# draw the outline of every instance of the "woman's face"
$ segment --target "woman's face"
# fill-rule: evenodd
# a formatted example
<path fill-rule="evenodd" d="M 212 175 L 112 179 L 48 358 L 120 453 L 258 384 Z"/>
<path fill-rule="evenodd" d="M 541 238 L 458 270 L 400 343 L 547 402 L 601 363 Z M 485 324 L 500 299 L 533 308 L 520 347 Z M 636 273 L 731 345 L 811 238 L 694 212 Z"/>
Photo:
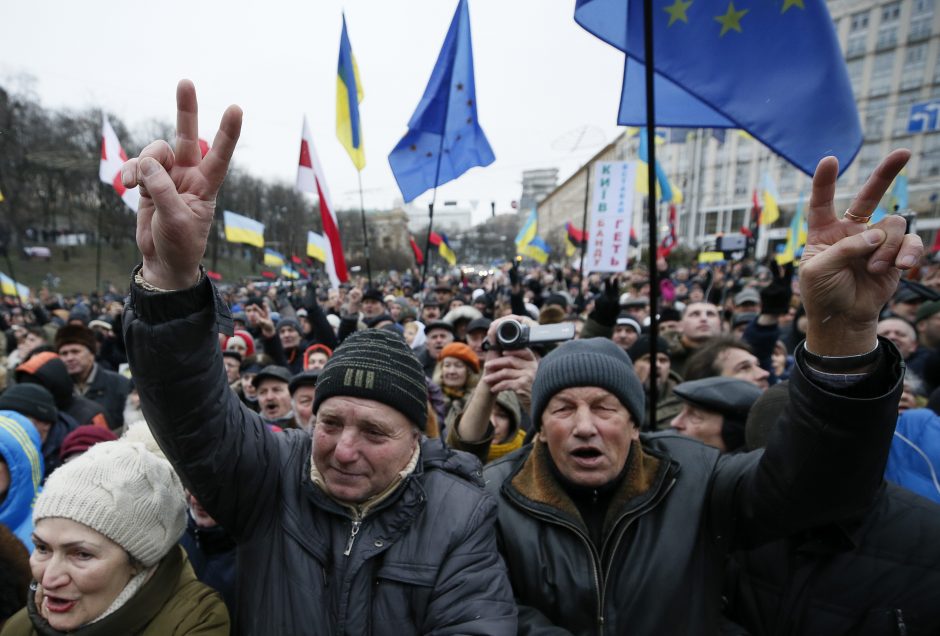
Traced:
<path fill-rule="evenodd" d="M 511 420 L 508 412 L 501 405 L 494 403 L 491 413 L 490 421 L 494 428 L 493 439 L 495 443 L 503 443 L 507 441 L 506 438 L 510 431 Z"/>
<path fill-rule="evenodd" d="M 40 614 L 58 631 L 72 631 L 91 622 L 105 612 L 134 575 L 135 571 L 125 550 L 102 534 L 80 523 L 65 518 L 45 518 L 36 523 L 33 535 L 35 548 L 30 558 L 32 576 L 39 585 L 35 599 Z"/>
<path fill-rule="evenodd" d="M 463 388 L 467 381 L 468 373 L 468 369 L 467 365 L 457 358 L 447 357 L 442 362 L 442 381 L 445 386 L 451 388 Z"/>
<path fill-rule="evenodd" d="M 772 365 L 775 375 L 782 376 L 786 368 L 787 356 L 786 349 L 781 345 L 777 345 L 772 352 Z"/>

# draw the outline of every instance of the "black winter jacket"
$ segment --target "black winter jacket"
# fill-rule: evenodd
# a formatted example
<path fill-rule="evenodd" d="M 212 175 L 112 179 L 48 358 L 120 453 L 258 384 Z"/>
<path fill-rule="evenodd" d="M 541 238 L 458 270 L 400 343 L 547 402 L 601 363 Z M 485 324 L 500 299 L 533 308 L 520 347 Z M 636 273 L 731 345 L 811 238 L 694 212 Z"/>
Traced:
<path fill-rule="evenodd" d="M 310 478 L 312 438 L 300 430 L 270 433 L 256 414 L 244 407 L 226 383 L 215 329 L 230 322 L 229 312 L 206 279 L 191 289 L 161 294 L 147 292 L 133 283 L 124 321 L 128 354 L 146 417 L 159 443 L 186 485 L 212 517 L 232 534 L 238 547 L 238 604 L 234 630 L 241 634 L 271 635 L 462 634 L 500 635 L 516 633 L 516 610 L 494 531 L 496 502 L 483 491 L 479 464 L 471 456 L 449 450 L 436 440 L 425 440 L 416 469 L 357 526 L 349 511 L 316 487 Z"/>
<path fill-rule="evenodd" d="M 883 355 L 877 372 L 839 395 L 809 381 L 798 366 L 791 378 L 791 403 L 766 451 L 722 456 L 719 451 L 689 438 L 668 434 L 643 435 L 631 448 L 626 474 L 608 507 L 601 546 L 594 547 L 578 509 L 550 471 L 547 447 L 538 442 L 485 467 L 486 488 L 499 499 L 498 534 L 519 608 L 519 633 L 544 635 L 713 634 L 719 632 L 722 572 L 729 549 L 754 546 L 772 539 L 839 519 L 856 518 L 866 510 L 881 482 L 901 390 L 901 362 L 896 350 L 882 339 Z"/>
<path fill-rule="evenodd" d="M 728 566 L 725 586 L 728 602 L 727 615 L 746 628 L 755 636 L 784 636 L 821 635 L 831 636 L 900 635 L 912 636 L 940 634 L 940 542 L 940 506 L 893 484 L 885 483 L 871 509 L 860 521 L 815 529 L 750 550 L 735 553 Z"/>

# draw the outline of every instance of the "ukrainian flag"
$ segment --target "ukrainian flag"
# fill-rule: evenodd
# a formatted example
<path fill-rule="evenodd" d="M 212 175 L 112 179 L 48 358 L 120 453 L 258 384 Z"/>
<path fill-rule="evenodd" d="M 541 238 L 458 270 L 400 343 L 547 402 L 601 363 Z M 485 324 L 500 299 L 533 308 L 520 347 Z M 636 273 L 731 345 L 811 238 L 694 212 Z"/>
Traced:
<path fill-rule="evenodd" d="M 295 270 L 289 266 L 284 265 L 281 269 L 280 273 L 281 277 L 293 280 L 299 278 L 299 273 Z"/>
<path fill-rule="evenodd" d="M 518 253 L 531 258 L 541 264 L 547 263 L 550 251 L 549 247 L 540 236 L 535 236 L 530 242 L 518 249 Z"/>
<path fill-rule="evenodd" d="M 783 251 L 775 255 L 777 263 L 781 265 L 796 261 L 802 252 L 801 248 L 805 245 L 807 237 L 807 232 L 804 221 L 804 203 L 803 194 L 801 193 L 793 218 L 787 232 L 787 239 Z"/>
<path fill-rule="evenodd" d="M 537 213 L 536 208 L 533 207 L 525 223 L 515 238 L 515 243 L 519 249 L 528 244 L 537 236 Z"/>
<path fill-rule="evenodd" d="M 259 247 L 264 247 L 264 224 L 242 215 L 229 211 L 224 211 L 225 237 L 227 241 L 237 243 L 243 243 Z"/>
<path fill-rule="evenodd" d="M 308 230 L 307 245 L 306 255 L 322 263 L 326 263 L 327 259 L 327 254 L 330 248 L 327 239 L 322 235 Z"/>
<path fill-rule="evenodd" d="M 18 297 L 23 301 L 29 300 L 30 295 L 30 289 L 25 285 L 21 284 L 4 274 L 0 272 L 0 293 L 7 296 L 14 296 Z"/>
<path fill-rule="evenodd" d="M 761 215 L 759 224 L 763 226 L 767 226 L 772 224 L 778 220 L 780 215 L 778 205 L 779 196 L 774 181 L 768 172 L 765 172 L 762 178 L 763 208 Z"/>
<path fill-rule="evenodd" d="M 284 255 L 272 249 L 266 248 L 264 251 L 264 257 L 263 262 L 265 266 L 272 267 L 279 267 L 285 265 L 285 259 Z"/>
<path fill-rule="evenodd" d="M 350 156 L 356 168 L 361 171 L 366 165 L 358 105 L 362 100 L 364 95 L 355 58 L 351 50 L 351 46 L 348 36 L 344 14 L 339 55 L 337 85 L 337 137 Z"/>

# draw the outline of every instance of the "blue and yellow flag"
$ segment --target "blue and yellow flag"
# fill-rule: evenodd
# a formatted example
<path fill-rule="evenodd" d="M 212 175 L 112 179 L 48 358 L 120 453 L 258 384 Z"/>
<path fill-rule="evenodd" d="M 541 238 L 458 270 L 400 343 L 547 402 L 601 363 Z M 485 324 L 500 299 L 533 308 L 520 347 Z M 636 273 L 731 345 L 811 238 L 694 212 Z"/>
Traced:
<path fill-rule="evenodd" d="M 769 172 L 764 172 L 762 176 L 761 183 L 762 196 L 763 206 L 759 222 L 760 226 L 769 226 L 776 222 L 780 216 L 778 204 L 779 196 L 776 186 Z"/>
<path fill-rule="evenodd" d="M 519 248 L 526 245 L 536 237 L 537 231 L 537 212 L 534 206 L 522 227 L 518 233 L 514 241 Z"/>
<path fill-rule="evenodd" d="M 285 259 L 284 255 L 270 248 L 266 248 L 264 251 L 263 262 L 264 265 L 270 267 L 279 267 L 285 265 Z"/>
<path fill-rule="evenodd" d="M 337 137 L 350 156 L 356 168 L 361 171 L 366 163 L 363 143 L 361 123 L 358 106 L 364 95 L 355 57 L 352 52 L 346 25 L 344 14 L 338 64 L 337 87 Z"/>
<path fill-rule="evenodd" d="M 802 247 L 806 245 L 807 231 L 804 215 L 804 194 L 801 192 L 793 218 L 787 232 L 787 239 L 782 251 L 775 256 L 778 264 L 783 265 L 798 260 L 802 253 Z"/>
<path fill-rule="evenodd" d="M 534 205 L 525 223 L 517 235 L 515 239 L 517 250 L 517 254 L 529 257 L 542 264 L 546 263 L 551 250 L 541 237 L 537 236 L 537 211 Z"/>
<path fill-rule="evenodd" d="M 227 241 L 237 243 L 242 243 L 260 247 L 264 247 L 264 224 L 242 215 L 227 210 L 223 212 L 225 231 L 225 237 Z"/>
<path fill-rule="evenodd" d="M 423 96 L 408 124 L 408 130 L 389 155 L 389 163 L 405 202 L 411 201 L 426 191 L 455 179 L 473 167 L 490 165 L 496 158 L 478 121 L 468 4 L 466 0 L 460 0 L 458 6 Z"/>
<path fill-rule="evenodd" d="M 547 263 L 551 250 L 541 237 L 536 236 L 525 245 L 517 248 L 517 252 L 521 255 L 531 258 L 541 264 Z"/>
<path fill-rule="evenodd" d="M 638 151 L 638 158 L 635 181 L 635 189 L 639 194 L 648 195 L 648 161 L 647 132 L 643 127 L 639 132 L 640 137 Z M 661 201 L 679 203 L 683 201 L 682 194 L 678 187 L 670 182 L 658 159 L 655 166 L 657 185 L 657 193 Z M 662 143 L 657 135 L 656 145 Z"/>
<path fill-rule="evenodd" d="M 842 52 L 825 1 L 783 0 L 754 2 L 746 0 L 665 0 L 654 3 L 653 24 L 655 119 L 658 126 L 742 129 L 811 176 L 821 156 L 832 154 L 839 159 L 840 171 L 846 170 L 862 145 L 862 128 Z M 646 123 L 644 4 L 643 0 L 577 0 L 574 18 L 583 28 L 626 54 L 618 124 L 637 127 Z M 812 46 L 799 46 L 794 42 L 812 42 Z"/>

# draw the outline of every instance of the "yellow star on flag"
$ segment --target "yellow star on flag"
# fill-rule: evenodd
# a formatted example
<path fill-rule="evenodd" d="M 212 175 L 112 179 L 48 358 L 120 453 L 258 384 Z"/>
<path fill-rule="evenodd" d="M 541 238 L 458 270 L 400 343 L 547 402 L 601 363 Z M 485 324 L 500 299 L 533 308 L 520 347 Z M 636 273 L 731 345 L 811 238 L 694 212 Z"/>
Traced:
<path fill-rule="evenodd" d="M 784 4 L 781 11 L 781 14 L 785 13 L 788 9 L 794 6 L 798 7 L 805 10 L 805 8 L 803 0 L 784 0 Z"/>
<path fill-rule="evenodd" d="M 682 0 L 675 0 L 673 4 L 663 9 L 670 15 L 670 18 L 667 27 L 671 27 L 675 21 L 680 21 L 688 23 L 686 12 L 692 3 L 692 0 L 685 2 Z M 786 0 L 789 2 L 794 0 Z"/>
<path fill-rule="evenodd" d="M 742 31 L 740 21 L 743 16 L 749 12 L 749 9 L 745 9 L 736 11 L 732 0 L 729 4 L 727 14 L 720 16 L 716 16 L 714 19 L 719 22 L 722 26 L 720 37 L 722 37 L 730 30 L 734 30 L 740 33 Z"/>

